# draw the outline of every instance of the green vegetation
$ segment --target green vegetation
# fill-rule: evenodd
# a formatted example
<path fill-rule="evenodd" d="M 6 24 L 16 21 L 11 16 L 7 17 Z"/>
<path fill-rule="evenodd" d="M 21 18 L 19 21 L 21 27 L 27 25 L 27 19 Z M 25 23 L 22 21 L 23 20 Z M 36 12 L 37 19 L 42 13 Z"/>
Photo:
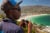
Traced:
<path fill-rule="evenodd" d="M 24 33 L 28 33 L 28 28 L 27 25 L 24 29 L 23 27 Z M 36 33 L 35 32 L 32 28 L 32 33 Z M 18 20 L 17 24 L 19 25 L 20 22 Z"/>

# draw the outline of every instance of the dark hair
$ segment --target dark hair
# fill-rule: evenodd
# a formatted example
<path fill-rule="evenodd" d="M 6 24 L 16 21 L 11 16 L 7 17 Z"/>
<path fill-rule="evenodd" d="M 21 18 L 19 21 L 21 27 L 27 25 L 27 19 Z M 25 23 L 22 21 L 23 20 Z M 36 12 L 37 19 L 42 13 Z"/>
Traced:
<path fill-rule="evenodd" d="M 21 9 L 19 5 L 18 4 L 15 6 L 14 6 L 9 2 L 5 3 L 4 3 L 1 8 L 1 10 L 3 10 L 5 14 L 6 12 L 7 14 L 8 10 L 13 9 L 13 8 L 18 6 L 18 8 L 15 8 L 19 11 L 21 11 Z"/>
<path fill-rule="evenodd" d="M 22 19 L 22 23 L 23 21 L 22 26 L 22 27 L 26 28 L 24 27 L 28 26 L 24 23 L 27 23 L 28 25 L 29 21 L 27 20 Z"/>
<path fill-rule="evenodd" d="M 26 21 L 27 25 L 29 22 L 27 19 Z"/>
<path fill-rule="evenodd" d="M 3 11 L 8 10 L 6 9 L 10 6 L 9 5 L 11 6 L 12 5 L 8 2 L 6 3 L 4 3 L 1 8 Z"/>

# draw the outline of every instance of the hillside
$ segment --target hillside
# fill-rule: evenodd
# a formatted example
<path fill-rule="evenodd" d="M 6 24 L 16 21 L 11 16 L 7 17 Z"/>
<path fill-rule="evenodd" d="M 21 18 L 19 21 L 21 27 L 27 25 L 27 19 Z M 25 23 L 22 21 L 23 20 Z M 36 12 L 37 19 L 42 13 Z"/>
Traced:
<path fill-rule="evenodd" d="M 50 14 L 50 7 L 46 6 L 41 6 L 37 5 L 35 6 L 25 6 L 21 7 L 22 13 L 27 14 Z"/>

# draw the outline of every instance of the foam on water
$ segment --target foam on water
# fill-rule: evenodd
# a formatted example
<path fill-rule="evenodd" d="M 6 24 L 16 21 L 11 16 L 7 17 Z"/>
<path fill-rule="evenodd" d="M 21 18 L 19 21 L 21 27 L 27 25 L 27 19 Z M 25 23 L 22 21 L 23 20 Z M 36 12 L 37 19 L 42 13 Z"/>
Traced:
<path fill-rule="evenodd" d="M 38 15 L 34 15 L 31 17 L 27 19 L 33 23 L 39 24 L 50 25 L 50 14 L 42 14 Z"/>

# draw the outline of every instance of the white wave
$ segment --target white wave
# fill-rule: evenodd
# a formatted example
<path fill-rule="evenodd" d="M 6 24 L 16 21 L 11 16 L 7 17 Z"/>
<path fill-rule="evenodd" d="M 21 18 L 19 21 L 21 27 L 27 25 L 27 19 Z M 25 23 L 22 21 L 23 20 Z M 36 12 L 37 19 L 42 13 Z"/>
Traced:
<path fill-rule="evenodd" d="M 50 14 L 39 14 L 37 15 L 29 15 L 21 17 L 19 17 L 21 18 L 17 20 L 20 21 L 23 19 L 25 20 L 32 17 L 36 17 L 41 16 L 50 15 Z"/>

